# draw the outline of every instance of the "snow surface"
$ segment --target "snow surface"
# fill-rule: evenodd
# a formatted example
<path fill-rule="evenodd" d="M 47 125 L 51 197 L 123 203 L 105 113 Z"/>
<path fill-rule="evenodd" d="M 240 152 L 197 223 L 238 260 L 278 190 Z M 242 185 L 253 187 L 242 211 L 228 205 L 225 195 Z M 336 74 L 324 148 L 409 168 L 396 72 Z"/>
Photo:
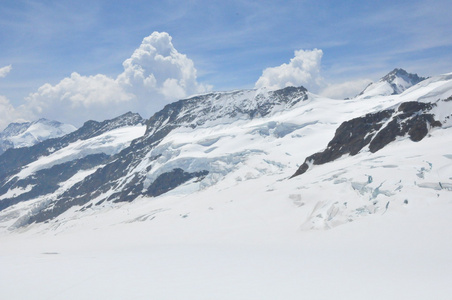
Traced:
<path fill-rule="evenodd" d="M 167 193 L 155 198 L 142 197 L 130 203 L 111 203 L 107 201 L 97 206 L 74 207 L 52 221 L 8 231 L 17 218 L 49 199 L 37 199 L 0 212 L 0 299 L 344 299 L 449 299 L 452 292 L 452 240 L 450 236 L 452 205 L 452 153 L 451 102 L 438 102 L 434 117 L 444 123 L 444 127 L 432 129 L 427 137 L 416 144 L 404 136 L 374 154 L 365 149 L 355 156 L 344 156 L 333 162 L 314 166 L 301 176 L 288 180 L 307 156 L 324 149 L 342 122 L 371 112 L 394 107 L 404 101 L 435 101 L 452 96 L 452 80 L 450 74 L 431 78 L 410 88 L 400 95 L 376 96 L 371 99 L 334 100 L 312 95 L 289 110 L 276 110 L 266 118 L 214 120 L 194 129 L 182 127 L 171 132 L 132 172 L 145 172 L 148 186 L 160 174 L 178 167 L 190 172 L 209 170 L 209 175 L 201 181 L 192 180 Z M 52 163 L 100 147 L 118 150 L 117 142 L 106 143 L 105 135 L 101 140 L 75 145 L 65 154 L 53 153 Z M 23 170 L 23 176 L 51 164 L 45 157 Z M 62 186 L 62 191 L 85 174 L 77 174 Z M 149 159 L 161 154 L 157 161 Z"/>
<path fill-rule="evenodd" d="M 153 210 L 146 199 L 141 201 L 135 209 L 145 211 L 148 216 L 132 221 L 133 205 L 123 205 L 120 210 L 115 209 L 116 217 L 101 215 L 96 219 L 107 217 L 107 225 L 92 218 L 84 221 L 86 228 L 44 231 L 35 230 L 2 236 L 0 262 L 2 266 L 0 295 L 3 299 L 238 299 L 449 299 L 452 289 L 450 282 L 452 277 L 450 252 L 452 243 L 449 237 L 450 214 L 440 202 L 420 203 L 373 218 L 367 218 L 326 231 L 298 231 L 297 214 L 292 206 L 269 199 L 261 199 L 258 207 L 249 201 L 220 202 L 211 209 L 189 205 L 175 211 Z M 174 205 L 191 199 L 168 199 Z M 132 218 L 123 224 L 119 214 Z M 209 201 L 203 197 L 200 202 Z"/>

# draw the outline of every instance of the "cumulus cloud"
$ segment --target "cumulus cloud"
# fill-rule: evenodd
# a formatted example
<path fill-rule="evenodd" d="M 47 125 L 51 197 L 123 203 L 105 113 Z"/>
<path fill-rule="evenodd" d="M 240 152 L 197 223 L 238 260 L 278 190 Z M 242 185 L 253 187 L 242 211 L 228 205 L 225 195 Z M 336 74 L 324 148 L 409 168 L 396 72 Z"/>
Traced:
<path fill-rule="evenodd" d="M 28 118 L 29 116 L 26 111 L 23 110 L 23 106 L 16 109 L 10 102 L 8 98 L 2 95 L 0 95 L 0 130 L 2 130 L 8 125 L 13 122 L 25 122 Z"/>
<path fill-rule="evenodd" d="M 178 52 L 173 46 L 171 36 L 167 33 L 154 32 L 149 36 L 144 38 L 140 46 L 133 52 L 132 56 L 123 62 L 124 71 L 115 78 L 100 74 L 92 76 L 83 76 L 75 72 L 55 85 L 46 84 L 40 87 L 37 92 L 30 94 L 27 98 L 27 108 L 34 114 L 51 119 L 55 119 L 78 126 L 89 119 L 102 120 L 115 117 L 128 111 L 139 112 L 143 117 L 148 117 L 169 102 L 183 98 L 193 94 L 207 92 L 211 87 L 197 82 L 197 72 L 192 61 L 185 55 Z"/>
<path fill-rule="evenodd" d="M 19 110 L 16 109 L 11 103 L 7 97 L 0 95 L 0 130 L 2 130 L 9 124 L 13 122 L 20 121 L 24 121 L 23 117 L 25 114 Z M 8 73 L 12 70 L 12 66 L 11 65 L 0 68 L 0 78 L 6 77 Z"/>
<path fill-rule="evenodd" d="M 102 120 L 105 117 L 111 117 L 115 114 L 120 114 L 127 110 L 127 102 L 133 99 L 134 95 L 128 93 L 118 84 L 116 80 L 104 75 L 100 74 L 93 76 L 82 76 L 74 71 L 69 78 L 65 78 L 55 85 L 46 84 L 40 87 L 37 92 L 30 94 L 27 98 L 27 107 L 33 114 L 52 119 L 56 119 L 67 123 L 80 125 L 85 121 L 92 119 Z"/>
<path fill-rule="evenodd" d="M 318 49 L 312 50 L 296 50 L 293 57 L 288 64 L 285 63 L 279 66 L 265 69 L 261 77 L 257 81 L 255 85 L 256 88 L 266 87 L 269 89 L 278 89 L 290 86 L 303 86 L 310 90 L 316 90 L 322 83 L 322 78 L 320 75 L 320 68 L 323 51 Z"/>
<path fill-rule="evenodd" d="M 348 81 L 343 83 L 335 84 L 331 84 L 324 88 L 320 93 L 321 95 L 329 98 L 338 99 L 350 98 L 356 96 L 366 88 L 372 81 L 369 79 L 357 79 L 359 80 Z"/>
<path fill-rule="evenodd" d="M 0 68 L 0 78 L 2 78 L 6 77 L 7 74 L 12 70 L 12 66 L 10 65 Z"/>
<path fill-rule="evenodd" d="M 15 120 L 15 110 L 14 108 L 6 97 L 0 95 L 0 129 L 2 129 Z"/>
<path fill-rule="evenodd" d="M 185 55 L 178 52 L 173 46 L 171 36 L 165 32 L 161 33 L 155 32 L 153 34 L 145 38 L 139 48 L 135 50 L 131 57 L 123 62 L 124 72 L 118 76 L 118 81 L 122 84 L 133 87 L 136 93 L 142 93 L 145 95 L 151 93 L 156 93 L 162 95 L 168 100 L 180 99 L 192 94 L 206 92 L 210 87 L 197 83 L 197 72 L 192 61 Z"/>

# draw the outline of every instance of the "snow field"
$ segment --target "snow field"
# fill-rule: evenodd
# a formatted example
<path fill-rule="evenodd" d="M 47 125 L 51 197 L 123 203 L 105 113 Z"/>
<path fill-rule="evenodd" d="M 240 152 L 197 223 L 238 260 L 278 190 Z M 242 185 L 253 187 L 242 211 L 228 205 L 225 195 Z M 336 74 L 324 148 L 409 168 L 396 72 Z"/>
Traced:
<path fill-rule="evenodd" d="M 65 230 L 57 234 L 22 232 L 22 236 L 12 235 L 2 238 L 0 261 L 5 272 L 0 273 L 1 284 L 0 297 L 10 299 L 202 299 L 326 299 L 398 299 L 406 297 L 410 299 L 447 299 L 452 289 L 449 284 L 452 277 L 450 252 L 452 244 L 445 229 L 450 225 L 449 213 L 445 212 L 442 205 L 426 205 L 408 208 L 410 212 L 389 212 L 379 218 L 367 218 L 325 231 L 266 231 L 273 227 L 281 227 L 275 219 L 257 222 L 252 213 L 244 218 L 244 208 L 239 205 L 210 218 L 210 223 L 192 214 L 165 222 L 158 216 L 153 220 L 92 229 Z M 273 211 L 274 216 L 282 211 Z M 271 208 L 265 208 L 269 215 Z"/>

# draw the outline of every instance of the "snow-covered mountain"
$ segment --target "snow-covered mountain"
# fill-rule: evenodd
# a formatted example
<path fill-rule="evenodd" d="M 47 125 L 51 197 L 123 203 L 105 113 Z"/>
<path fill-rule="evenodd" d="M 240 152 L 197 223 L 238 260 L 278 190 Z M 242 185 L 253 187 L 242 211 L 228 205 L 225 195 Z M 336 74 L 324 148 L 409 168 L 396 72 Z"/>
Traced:
<path fill-rule="evenodd" d="M 28 287 L 41 283 L 40 298 L 63 297 L 67 299 L 107 297 L 113 299 L 154 295 L 158 299 L 209 299 L 219 291 L 223 299 L 252 298 L 257 292 L 259 299 L 300 299 L 301 294 L 313 299 L 332 298 L 323 286 L 332 284 L 334 295 L 353 295 L 352 300 L 365 298 L 369 290 L 373 290 L 377 298 L 444 299 L 450 289 L 451 271 L 438 272 L 450 257 L 452 244 L 448 238 L 452 189 L 452 78 L 452 73 L 428 78 L 408 87 L 401 93 L 378 94 L 346 100 L 323 98 L 300 87 L 288 87 L 274 92 L 265 89 L 210 93 L 169 104 L 146 121 L 133 112 L 102 122 L 89 121 L 73 133 L 28 147 L 9 150 L 0 156 L 0 236 L 3 240 L 0 258 L 8 256 L 9 275 L 0 278 L 6 285 L 4 295 L 18 293 L 11 287 L 18 262 L 16 252 L 25 253 L 34 272 L 26 271 Z M 44 257 L 46 266 L 59 270 L 74 269 L 74 275 L 55 276 L 40 274 Z M 123 282 L 125 273 L 131 276 L 127 296 L 113 282 Z M 391 72 L 387 82 L 397 82 L 399 72 Z M 45 288 L 48 281 L 62 287 L 56 294 L 52 287 Z M 407 281 L 413 273 L 428 275 Z M 234 278 L 220 270 L 233 270 Z M 201 282 L 207 283 L 199 289 L 195 288 Z M 228 290 L 220 290 L 226 281 Z"/>
<path fill-rule="evenodd" d="M 384 96 L 400 94 L 410 87 L 426 79 L 425 77 L 420 77 L 416 74 L 411 74 L 400 68 L 397 68 L 392 71 L 383 77 L 377 82 L 369 84 L 357 97 L 361 99 L 366 99 L 371 98 L 377 96 Z"/>
<path fill-rule="evenodd" d="M 68 124 L 64 124 L 57 121 L 52 121 L 45 119 L 40 119 L 34 122 L 14 123 L 9 124 L 0 134 L 0 154 L 1 154 L 10 148 L 30 147 L 47 139 L 60 137 L 76 130 L 74 126 Z"/>
<path fill-rule="evenodd" d="M 50 139 L 30 147 L 11 149 L 0 156 L 0 176 L 2 176 L 0 203 L 0 210 L 20 202 L 41 199 L 45 199 L 43 205 L 48 202 L 49 197 L 56 195 L 70 186 L 71 182 L 75 184 L 77 178 L 82 179 L 88 174 L 93 172 L 102 164 L 107 162 L 111 155 L 116 154 L 129 145 L 131 141 L 144 133 L 144 121 L 138 114 L 128 113 L 114 119 L 102 122 L 88 121 L 78 130 L 59 138 Z"/>
<path fill-rule="evenodd" d="M 317 165 L 326 164 L 332 165 L 348 155 L 362 157 L 371 160 L 372 155 L 393 144 L 401 145 L 406 139 L 419 142 L 436 131 L 443 132 L 449 128 L 451 109 L 450 74 L 425 80 L 399 95 L 374 96 L 371 101 L 360 98 L 344 101 L 322 98 L 310 93 L 306 89 L 290 87 L 276 91 L 258 90 L 247 90 L 206 94 L 172 103 L 146 121 L 146 130 L 140 117 L 130 113 L 102 125 L 88 122 L 72 134 L 27 148 L 15 149 L 1 156 L 0 208 L 9 216 L 12 210 L 17 218 L 6 218 L 5 227 L 14 228 L 37 222 L 60 222 L 68 216 L 82 218 L 86 211 L 99 210 L 119 202 L 130 202 L 140 198 L 163 197 L 170 192 L 189 195 L 215 189 L 229 181 L 229 188 L 235 186 L 238 193 L 248 180 L 260 182 L 262 190 L 280 190 L 281 180 L 295 188 L 288 196 L 305 205 L 303 193 L 297 193 L 297 179 L 287 180 L 292 175 L 300 175 Z M 344 214 L 351 220 L 368 210 L 368 198 L 376 199 L 372 205 L 372 212 L 382 211 L 394 194 L 393 190 L 404 191 L 407 185 L 393 183 L 389 188 L 387 179 L 368 179 L 367 184 L 358 184 L 358 178 L 338 176 L 341 187 L 350 186 L 353 190 L 362 185 L 355 200 L 343 207 L 331 203 L 322 205 L 337 212 L 333 215 Z M 346 220 L 337 221 L 331 214 L 321 214 L 321 222 L 316 218 L 314 227 L 327 228 Z M 384 77 L 384 83 L 397 82 L 400 74 L 408 78 L 402 70 L 397 69 Z M 440 182 L 441 189 L 447 190 L 451 184 L 448 178 Z M 409 174 L 401 174 L 395 180 L 402 182 Z M 369 169 L 365 176 L 373 178 Z M 314 200 L 311 210 L 319 204 Z M 435 185 L 430 181 L 421 186 Z M 313 189 L 309 183 L 304 189 Z M 304 223 L 315 222 L 309 218 Z M 427 168 L 420 163 L 419 169 Z"/>
<path fill-rule="evenodd" d="M 21 216 L 13 227 L 30 223 L 46 221 L 55 217 L 74 206 L 86 205 L 82 209 L 103 203 L 131 201 L 140 196 L 157 196 L 195 178 L 205 178 L 202 184 L 217 181 L 216 177 L 227 174 L 228 169 L 234 168 L 234 154 L 225 156 L 220 152 L 218 157 L 212 153 L 198 159 L 178 157 L 172 162 L 165 162 L 173 156 L 171 149 L 166 149 L 165 140 L 171 134 L 186 130 L 201 132 L 206 128 L 211 129 L 232 124 L 239 124 L 287 110 L 299 102 L 307 99 L 307 91 L 303 88 L 290 87 L 279 91 L 271 92 L 250 90 L 208 94 L 170 104 L 146 121 L 146 134 L 140 118 L 126 124 L 130 128 L 125 142 L 129 143 L 133 139 L 143 136 L 133 141 L 125 150 L 116 145 L 116 140 L 123 141 L 123 129 L 116 131 L 109 130 L 93 134 L 87 124 L 72 134 L 31 147 L 8 152 L 0 157 L 0 175 L 4 176 L 0 189 L 2 193 L 0 207 L 4 209 L 21 202 L 33 203 L 32 209 Z M 295 124 L 273 127 L 281 136 L 295 129 Z M 213 144 L 221 136 L 216 136 L 200 142 L 203 148 Z M 87 139 L 80 145 L 80 132 L 90 133 Z M 49 186 L 47 176 L 51 176 L 53 185 Z M 115 151 L 111 151 L 110 138 L 113 142 Z M 76 168 L 67 167 L 76 163 Z M 219 163 L 225 159 L 224 167 Z M 244 153 L 254 151 L 245 149 Z M 78 165 L 84 165 L 80 171 Z"/>

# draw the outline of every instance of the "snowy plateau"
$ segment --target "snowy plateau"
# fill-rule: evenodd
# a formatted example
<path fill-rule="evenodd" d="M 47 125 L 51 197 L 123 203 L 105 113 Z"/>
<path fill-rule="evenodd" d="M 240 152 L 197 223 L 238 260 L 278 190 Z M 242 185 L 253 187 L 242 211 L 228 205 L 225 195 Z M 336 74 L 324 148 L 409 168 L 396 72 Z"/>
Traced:
<path fill-rule="evenodd" d="M 171 103 L 146 121 L 135 113 L 127 113 L 114 119 L 101 122 L 89 121 L 75 131 L 25 147 L 7 150 L 0 157 L 0 299 L 361 299 L 450 299 L 452 292 L 452 217 L 452 73 L 425 78 L 396 69 L 352 99 L 329 99 L 312 93 L 299 86 L 273 91 L 265 89 L 209 93 Z"/>

